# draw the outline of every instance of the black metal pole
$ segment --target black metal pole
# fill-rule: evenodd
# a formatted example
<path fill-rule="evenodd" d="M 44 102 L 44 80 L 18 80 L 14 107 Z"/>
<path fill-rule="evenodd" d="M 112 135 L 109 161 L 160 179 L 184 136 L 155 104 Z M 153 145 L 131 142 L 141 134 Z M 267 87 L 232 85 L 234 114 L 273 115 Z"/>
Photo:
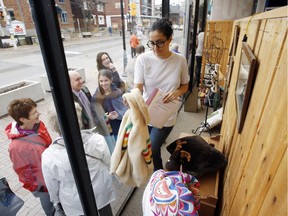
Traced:
<path fill-rule="evenodd" d="M 56 13 L 55 4 L 54 0 L 29 0 L 32 14 L 35 24 L 46 69 L 57 113 L 59 117 L 59 121 L 66 147 L 75 180 L 83 209 L 85 215 L 94 215 L 98 216 L 98 212 L 89 173 L 81 136 L 72 95 L 67 66 L 61 36 L 59 25 Z"/>
<path fill-rule="evenodd" d="M 209 0 L 204 0 L 203 7 L 203 12 L 202 16 L 203 14 L 202 18 L 201 27 L 202 31 L 206 32 L 205 31 L 205 29 L 207 17 L 208 2 L 207 1 Z"/>
<path fill-rule="evenodd" d="M 191 62 L 190 73 L 190 77 L 195 77 L 193 76 L 194 74 L 195 60 L 196 46 L 195 48 L 197 33 L 198 20 L 199 12 L 199 1 L 201 0 L 195 0 L 196 4 L 195 5 L 195 10 L 194 25 L 193 29 L 192 46 Z M 189 84 L 189 88 L 191 92 L 192 91 L 194 80 L 190 80 Z"/>
<path fill-rule="evenodd" d="M 189 4 L 188 22 L 187 25 L 188 25 L 187 28 L 187 43 L 188 41 L 186 48 L 186 59 L 189 59 L 190 49 L 190 42 L 191 32 L 190 34 L 191 30 L 191 26 L 190 26 L 192 14 L 192 4 Z M 190 78 L 191 79 L 192 79 L 191 75 Z M 190 60 L 191 62 L 191 59 Z"/>
<path fill-rule="evenodd" d="M 169 19 L 169 14 L 170 0 L 162 0 L 162 17 Z"/>
<path fill-rule="evenodd" d="M 120 0 L 121 8 L 121 16 L 122 26 L 122 30 L 123 46 L 123 60 L 124 66 L 123 70 L 124 72 L 127 64 L 126 44 L 125 39 L 125 28 L 124 15 L 123 0 Z"/>

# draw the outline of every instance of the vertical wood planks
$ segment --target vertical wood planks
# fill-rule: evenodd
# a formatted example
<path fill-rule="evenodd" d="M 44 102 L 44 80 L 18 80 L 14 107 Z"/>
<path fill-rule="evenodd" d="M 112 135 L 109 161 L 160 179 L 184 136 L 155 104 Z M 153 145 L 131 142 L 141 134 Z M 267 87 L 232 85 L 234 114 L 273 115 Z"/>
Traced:
<path fill-rule="evenodd" d="M 221 128 L 221 143 L 224 147 L 224 152 L 228 157 L 228 163 L 224 177 L 223 199 L 221 215 L 226 216 L 233 215 L 263 215 L 267 214 L 280 215 L 287 215 L 287 98 L 287 13 L 282 9 L 267 13 L 271 18 L 267 17 L 263 14 L 257 15 L 251 19 L 248 30 L 246 30 L 250 18 L 239 20 L 233 23 L 240 25 L 240 31 L 234 66 L 231 77 L 227 100 Z M 257 74 L 252 93 L 250 102 L 242 132 L 238 135 L 237 128 L 237 115 L 235 99 L 235 88 L 237 81 L 242 43 L 242 38 L 246 32 L 248 37 L 247 43 L 252 50 L 258 61 Z"/>

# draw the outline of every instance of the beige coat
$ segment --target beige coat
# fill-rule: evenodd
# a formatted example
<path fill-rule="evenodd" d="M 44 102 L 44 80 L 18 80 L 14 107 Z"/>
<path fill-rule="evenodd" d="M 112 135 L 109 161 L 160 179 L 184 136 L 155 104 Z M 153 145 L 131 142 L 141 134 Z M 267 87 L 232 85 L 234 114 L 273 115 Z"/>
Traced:
<path fill-rule="evenodd" d="M 144 101 L 139 89 L 134 89 L 129 93 L 123 95 L 124 100 L 126 100 L 129 105 L 129 110 L 125 114 L 122 120 L 119 131 L 115 149 L 111 157 L 111 164 L 110 173 L 116 173 L 124 184 L 131 186 L 140 186 L 146 182 L 150 177 L 153 171 L 151 144 L 148 130 L 149 116 L 147 106 Z"/>

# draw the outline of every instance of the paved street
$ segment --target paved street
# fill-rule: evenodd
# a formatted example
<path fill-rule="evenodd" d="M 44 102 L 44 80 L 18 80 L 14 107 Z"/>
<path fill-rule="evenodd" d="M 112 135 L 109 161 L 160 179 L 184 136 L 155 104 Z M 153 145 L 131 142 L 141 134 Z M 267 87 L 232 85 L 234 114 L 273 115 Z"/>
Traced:
<path fill-rule="evenodd" d="M 16 82 L 22 80 L 29 80 L 40 81 L 40 76 L 47 73 L 46 72 L 40 48 L 38 44 L 19 46 L 16 51 L 12 48 L 0 49 L 0 66 L 1 64 L 0 73 L 0 86 Z M 96 72 L 96 57 L 99 51 L 103 51 L 108 52 L 113 60 L 115 62 L 123 59 L 122 37 L 117 35 L 110 37 L 98 37 L 78 39 L 73 39 L 67 40 L 63 43 L 68 67 L 72 68 L 79 67 L 84 67 L 86 72 Z M 128 59 L 130 56 L 130 47 L 126 45 Z M 126 40 L 128 44 L 129 35 Z"/>

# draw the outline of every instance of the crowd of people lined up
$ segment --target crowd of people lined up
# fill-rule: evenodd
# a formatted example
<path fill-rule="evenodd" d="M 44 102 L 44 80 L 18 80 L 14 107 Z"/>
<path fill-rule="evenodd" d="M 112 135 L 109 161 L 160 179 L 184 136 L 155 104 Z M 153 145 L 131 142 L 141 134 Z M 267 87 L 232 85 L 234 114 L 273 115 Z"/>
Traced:
<path fill-rule="evenodd" d="M 149 32 L 149 39 L 147 43 L 149 50 L 145 52 L 145 48 L 134 36 L 131 40 L 131 51 L 133 59 L 129 63 L 126 69 L 128 76 L 127 84 L 122 80 L 111 58 L 107 52 L 99 52 L 96 58 L 98 72 L 98 85 L 93 95 L 84 84 L 81 75 L 75 71 L 69 71 L 69 77 L 86 157 L 92 185 L 99 214 L 107 216 L 112 215 L 110 203 L 115 199 L 115 192 L 111 172 L 123 177 L 123 182 L 134 182 L 136 187 L 145 184 L 151 178 L 145 192 L 144 200 L 143 215 L 155 215 L 155 210 L 160 212 L 164 209 L 157 207 L 157 202 L 150 201 L 154 195 L 155 179 L 167 176 L 166 171 L 178 171 L 171 174 L 176 178 L 180 170 L 164 170 L 161 154 L 161 147 L 172 130 L 177 118 L 177 111 L 171 115 L 161 129 L 149 124 L 149 115 L 145 103 L 155 88 L 161 89 L 165 93 L 162 103 L 169 103 L 180 98 L 188 89 L 189 78 L 187 62 L 184 56 L 178 54 L 178 46 L 176 51 L 170 51 L 170 45 L 173 35 L 173 30 L 170 22 L 165 19 L 160 19 L 153 24 Z M 9 146 L 9 153 L 14 169 L 25 189 L 29 190 L 35 197 L 39 197 L 46 215 L 52 215 L 56 213 L 64 215 L 84 215 L 67 153 L 55 109 L 51 107 L 48 112 L 48 128 L 57 133 L 58 137 L 52 141 L 47 128 L 40 118 L 40 114 L 37 110 L 37 104 L 29 98 L 23 98 L 12 101 L 8 108 L 8 113 L 15 121 L 7 126 L 5 131 L 11 142 Z M 120 174 L 122 162 L 115 164 L 119 155 L 120 160 L 128 154 L 127 160 L 134 160 L 125 169 L 129 169 L 131 173 Z M 190 215 L 197 215 L 197 211 L 193 208 L 181 210 Z M 185 175 L 186 180 L 195 183 L 193 176 Z M 171 208 L 166 208 L 166 215 L 170 215 Z M 177 181 L 182 181 L 180 177 Z M 181 206 L 176 207 L 180 210 Z"/>

